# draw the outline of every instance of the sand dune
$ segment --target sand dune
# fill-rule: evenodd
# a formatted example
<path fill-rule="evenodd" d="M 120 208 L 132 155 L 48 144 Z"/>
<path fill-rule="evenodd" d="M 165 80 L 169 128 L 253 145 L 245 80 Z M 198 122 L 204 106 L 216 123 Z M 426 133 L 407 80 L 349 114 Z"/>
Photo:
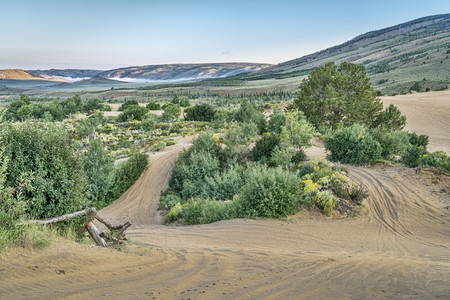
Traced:
<path fill-rule="evenodd" d="M 128 236 L 142 245 L 129 254 L 65 241 L 55 243 L 52 248 L 34 252 L 24 250 L 20 253 L 2 253 L 0 263 L 0 299 L 44 298 L 173 299 L 285 299 L 350 298 L 355 299 L 414 298 L 421 299 L 450 298 L 450 176 L 425 169 L 419 170 L 400 167 L 380 166 L 371 168 L 349 167 L 351 178 L 367 187 L 371 193 L 360 215 L 354 218 L 342 219 L 330 219 L 318 213 L 302 212 L 286 220 L 255 220 L 237 219 L 205 225 L 181 227 L 161 225 L 161 219 L 157 210 L 160 192 L 168 182 L 171 167 L 177 154 L 189 145 L 192 138 L 188 137 L 164 151 L 151 156 L 148 169 L 130 190 L 110 206 L 101 211 L 102 216 L 114 222 L 132 221 L 134 225 L 128 232 Z M 323 153 L 318 144 L 313 153 Z"/>
<path fill-rule="evenodd" d="M 380 97 L 386 107 L 390 104 L 396 105 L 407 118 L 407 123 L 405 130 L 412 132 L 429 135 L 429 143 L 428 150 L 431 152 L 438 150 L 443 150 L 450 154 L 450 90 L 436 92 L 418 93 L 404 95 Z"/>

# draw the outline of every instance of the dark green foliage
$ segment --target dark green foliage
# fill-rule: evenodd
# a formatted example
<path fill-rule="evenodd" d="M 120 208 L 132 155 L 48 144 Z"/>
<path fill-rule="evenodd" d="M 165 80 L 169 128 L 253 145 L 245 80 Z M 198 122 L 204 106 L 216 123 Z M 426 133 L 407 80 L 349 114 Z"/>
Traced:
<path fill-rule="evenodd" d="M 380 130 L 386 130 L 384 131 L 395 130 L 400 131 L 405 127 L 406 123 L 406 117 L 402 115 L 400 111 L 397 107 L 391 104 L 385 110 L 380 112 L 370 127 L 374 128 L 378 128 Z"/>
<path fill-rule="evenodd" d="M 269 131 L 275 134 L 280 134 L 281 132 L 282 126 L 284 126 L 286 121 L 286 117 L 285 116 L 280 110 L 277 110 L 273 113 L 275 114 L 272 114 L 267 126 Z"/>
<path fill-rule="evenodd" d="M 410 145 L 410 138 L 408 132 L 396 131 L 380 131 L 374 135 L 376 139 L 380 144 L 382 148 L 382 156 L 387 159 L 389 159 L 391 155 L 402 155 Z"/>
<path fill-rule="evenodd" d="M 24 121 L 30 119 L 43 119 L 46 121 L 61 121 L 65 117 L 70 117 L 75 113 L 82 111 L 84 111 L 81 98 L 77 95 L 74 96 L 65 100 L 61 100 L 58 98 L 48 100 L 52 100 L 47 103 L 37 103 L 31 102 L 39 100 L 22 95 L 19 100 L 12 102 L 7 108 L 5 115 L 5 119 L 13 121 Z"/>
<path fill-rule="evenodd" d="M 181 109 L 179 105 L 178 104 L 174 104 L 169 102 L 163 107 L 164 109 L 164 111 L 162 115 L 161 114 L 161 119 L 163 122 L 167 122 L 171 123 L 175 122 L 179 118 L 181 111 Z"/>
<path fill-rule="evenodd" d="M 158 103 L 154 101 L 149 102 L 146 106 L 149 110 L 159 110 L 161 109 L 161 105 Z"/>
<path fill-rule="evenodd" d="M 319 67 L 310 73 L 309 77 L 301 82 L 299 96 L 289 108 L 303 111 L 308 121 L 321 130 L 328 126 L 335 128 L 340 124 L 349 125 L 356 123 L 360 123 L 368 126 L 372 124 L 378 114 L 382 109 L 382 104 L 369 82 L 364 66 L 350 63 L 344 62 L 337 68 L 333 61 Z"/>
<path fill-rule="evenodd" d="M 426 150 L 428 145 L 429 139 L 428 135 L 418 135 L 418 134 L 414 132 L 415 133 L 409 133 L 410 140 L 409 138 L 410 144 L 421 147 Z"/>
<path fill-rule="evenodd" d="M 301 162 L 307 161 L 309 159 L 306 153 L 301 149 L 293 153 L 293 155 L 291 159 L 291 162 L 295 165 L 299 164 Z"/>
<path fill-rule="evenodd" d="M 109 199 L 114 200 L 119 197 L 132 186 L 141 175 L 146 168 L 148 163 L 148 155 L 143 153 L 133 153 L 127 161 L 120 165 L 115 174 L 114 189 L 110 191 Z"/>
<path fill-rule="evenodd" d="M 98 98 L 91 98 L 86 100 L 83 106 L 83 111 L 88 114 L 92 114 L 93 113 L 97 110 L 103 110 L 103 105 Z"/>
<path fill-rule="evenodd" d="M 419 166 L 419 159 L 421 155 L 426 153 L 426 150 L 421 146 L 414 145 L 410 145 L 403 154 L 402 157 L 402 163 L 407 166 L 413 168 Z"/>
<path fill-rule="evenodd" d="M 118 111 L 125 111 L 128 107 L 133 106 L 139 106 L 139 104 L 137 100 L 127 100 L 119 107 Z"/>
<path fill-rule="evenodd" d="M 241 104 L 239 109 L 235 112 L 234 119 L 241 123 L 253 123 L 257 125 L 259 133 L 265 132 L 266 128 L 266 120 L 264 114 L 258 110 L 258 108 L 255 103 L 251 103 L 246 99 L 244 99 Z"/>
<path fill-rule="evenodd" d="M 203 185 L 204 181 L 207 176 L 213 176 L 220 171 L 219 166 L 219 160 L 208 152 L 203 151 L 199 152 L 191 152 L 187 159 L 182 157 L 180 161 L 174 166 L 169 184 L 170 188 L 179 193 L 186 199 L 193 196 L 197 195 L 200 190 L 199 185 Z"/>
<path fill-rule="evenodd" d="M 210 122 L 214 120 L 216 111 L 215 110 L 211 105 L 207 104 L 201 104 L 190 107 L 189 107 L 185 109 L 184 114 L 185 114 L 184 119 L 187 121 L 203 121 Z"/>
<path fill-rule="evenodd" d="M 253 159 L 254 161 L 258 161 L 267 162 L 271 157 L 276 146 L 278 146 L 280 142 L 279 138 L 275 135 L 271 134 L 264 134 L 262 138 L 258 140 L 254 147 L 252 151 Z"/>
<path fill-rule="evenodd" d="M 240 208 L 240 212 L 243 216 L 250 217 L 284 217 L 298 212 L 303 199 L 303 192 L 300 180 L 296 175 L 280 168 L 270 168 L 260 165 L 255 165 L 246 171 L 244 177 L 244 185 L 239 192 L 237 202 Z"/>
<path fill-rule="evenodd" d="M 68 137 L 64 128 L 55 124 L 30 122 L 11 124 L 2 124 L 4 131 L 3 141 L 5 145 L 5 154 L 9 159 L 6 181 L 8 187 L 19 188 L 25 181 L 26 185 L 22 193 L 22 197 L 27 203 L 27 213 L 34 218 L 44 218 L 56 216 L 75 211 L 84 203 L 84 175 L 82 162 L 75 155 L 68 141 Z"/>
<path fill-rule="evenodd" d="M 188 98 L 182 98 L 180 101 L 180 106 L 183 107 L 187 107 L 191 106 L 190 102 Z"/>
<path fill-rule="evenodd" d="M 412 91 L 420 92 L 422 90 L 422 86 L 421 86 L 420 82 L 415 82 L 410 88 L 409 90 Z"/>
<path fill-rule="evenodd" d="M 207 199 L 199 198 L 193 198 L 188 201 L 183 211 L 182 217 L 186 224 L 192 225 L 199 224 L 206 224 L 222 220 L 236 218 L 238 215 L 237 208 L 234 202 L 230 201 L 215 201 Z"/>
<path fill-rule="evenodd" d="M 419 161 L 419 165 L 424 166 L 436 168 L 445 172 L 450 173 L 450 156 L 449 156 L 443 151 L 436 151 L 432 153 L 426 153 L 420 156 Z"/>
<path fill-rule="evenodd" d="M 94 139 L 89 146 L 87 155 L 84 160 L 84 169 L 86 177 L 86 195 L 89 202 L 88 205 L 96 207 L 98 210 L 109 203 L 105 203 L 108 194 L 114 183 L 114 174 L 115 172 L 114 161 L 103 148 L 103 146 L 100 139 Z"/>
<path fill-rule="evenodd" d="M 334 161 L 338 161 L 351 164 L 360 164 L 373 162 L 381 157 L 382 149 L 380 145 L 373 137 L 367 128 L 361 125 L 355 124 L 354 125 L 340 129 L 335 130 L 326 136 L 325 141 L 325 148 L 331 152 L 330 158 Z"/>
<path fill-rule="evenodd" d="M 118 122 L 124 122 L 136 120 L 141 121 L 144 116 L 146 115 L 149 110 L 145 107 L 142 107 L 138 105 L 129 105 L 118 117 Z"/>

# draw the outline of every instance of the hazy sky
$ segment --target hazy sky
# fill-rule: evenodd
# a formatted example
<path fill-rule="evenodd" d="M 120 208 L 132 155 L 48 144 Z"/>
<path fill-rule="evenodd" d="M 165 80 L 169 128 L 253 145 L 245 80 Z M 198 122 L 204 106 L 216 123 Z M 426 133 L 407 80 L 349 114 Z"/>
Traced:
<path fill-rule="evenodd" d="M 238 0 L 199 1 L 193 0 L 175 1 L 131 0 L 74 0 L 44 1 L 0 0 L 0 69 L 7 68 L 79 68 L 108 69 L 126 66 L 173 63 L 240 62 L 278 63 L 303 56 L 346 41 L 365 32 L 383 28 L 426 16 L 450 12 L 450 0 L 408 0 L 337 1 L 307 0 L 303 1 L 267 0 L 256 1 Z"/>

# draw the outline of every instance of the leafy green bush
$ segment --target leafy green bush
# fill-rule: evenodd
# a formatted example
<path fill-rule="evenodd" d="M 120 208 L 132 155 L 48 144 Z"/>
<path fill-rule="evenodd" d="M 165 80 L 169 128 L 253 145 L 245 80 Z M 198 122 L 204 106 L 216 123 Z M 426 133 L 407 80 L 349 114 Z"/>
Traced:
<path fill-rule="evenodd" d="M 152 110 L 159 110 L 161 109 L 161 105 L 158 103 L 154 101 L 150 101 L 152 102 L 149 102 L 146 106 L 147 109 Z"/>
<path fill-rule="evenodd" d="M 26 183 L 21 193 L 24 200 L 28 203 L 26 212 L 33 218 L 43 218 L 52 217 L 75 211 L 84 203 L 84 184 L 85 180 L 82 161 L 76 156 L 70 144 L 66 130 L 62 126 L 51 123 L 26 122 L 11 124 L 2 124 L 2 141 L 4 145 L 4 155 L 8 157 L 9 162 L 6 174 L 6 186 L 17 188 Z"/>
<path fill-rule="evenodd" d="M 378 141 L 375 140 L 366 127 L 355 123 L 354 125 L 333 131 L 325 137 L 325 148 L 331 152 L 330 158 L 334 161 L 339 161 L 344 163 L 355 164 L 369 163 L 373 162 L 381 157 L 382 149 Z"/>
<path fill-rule="evenodd" d="M 392 155 L 402 155 L 407 149 L 410 145 L 410 137 L 407 132 L 397 131 L 382 131 L 375 135 L 376 140 L 380 143 L 382 150 L 381 156 L 388 159 Z"/>
<path fill-rule="evenodd" d="M 193 198 L 184 204 L 177 203 L 169 212 L 165 217 L 165 222 L 182 221 L 188 225 L 202 224 L 206 224 L 222 220 L 236 218 L 238 214 L 236 204 L 232 201 L 216 201 L 200 198 Z"/>
<path fill-rule="evenodd" d="M 272 114 L 268 123 L 268 130 L 273 133 L 275 134 L 279 134 L 281 133 L 281 129 L 285 124 L 286 120 L 285 116 L 280 109 L 276 109 L 274 112 L 274 114 Z"/>
<path fill-rule="evenodd" d="M 284 217 L 298 212 L 303 201 L 303 192 L 300 180 L 295 174 L 280 168 L 270 168 L 260 165 L 254 165 L 245 172 L 243 181 L 245 182 L 237 197 L 237 204 L 240 208 L 241 215 L 247 217 Z"/>
<path fill-rule="evenodd" d="M 411 144 L 416 146 L 421 147 L 426 151 L 428 145 L 429 139 L 430 138 L 426 135 L 418 135 L 418 134 L 414 132 L 415 133 L 409 133 L 410 141 Z"/>
<path fill-rule="evenodd" d="M 450 173 L 450 156 L 449 156 L 443 151 L 436 151 L 432 153 L 426 153 L 421 155 L 418 161 L 418 164 L 422 166 L 433 167 L 448 173 Z"/>
<path fill-rule="evenodd" d="M 133 106 L 139 106 L 139 104 L 137 100 L 127 100 L 119 107 L 118 111 L 125 111 L 128 107 Z"/>
<path fill-rule="evenodd" d="M 148 163 L 148 155 L 143 153 L 133 153 L 127 161 L 120 165 L 116 172 L 114 187 L 110 195 L 110 199 L 114 200 L 118 198 L 136 182 L 146 168 Z"/>
<path fill-rule="evenodd" d="M 264 134 L 262 138 L 256 142 L 255 146 L 252 151 L 254 161 L 260 161 L 265 162 L 269 160 L 272 156 L 273 151 L 275 148 L 280 142 L 279 138 L 278 137 L 274 135 L 269 133 L 270 134 Z"/>
<path fill-rule="evenodd" d="M 141 121 L 145 115 L 146 115 L 149 110 L 145 107 L 142 107 L 138 105 L 131 105 L 126 107 L 124 111 L 118 116 L 117 121 L 120 122 L 124 122 L 136 120 Z"/>
<path fill-rule="evenodd" d="M 87 155 L 84 160 L 84 169 L 86 176 L 86 196 L 89 201 L 88 206 L 94 206 L 98 209 L 110 203 L 105 203 L 108 194 L 114 183 L 114 171 L 115 173 L 114 161 L 103 148 L 101 140 L 97 138 L 92 141 L 89 146 Z"/>
<path fill-rule="evenodd" d="M 199 188 L 195 188 L 195 184 L 204 184 L 204 179 L 208 176 L 213 176 L 220 171 L 219 166 L 219 160 L 207 152 L 195 152 L 189 153 L 187 159 L 183 157 L 176 163 L 172 171 L 172 175 L 169 184 L 170 188 L 182 195 L 184 189 L 184 196 L 193 196 L 191 192 L 188 193 L 185 189 L 188 184 L 194 184 L 193 194 L 197 193 L 201 190 Z"/>
<path fill-rule="evenodd" d="M 413 168 L 419 166 L 419 159 L 421 155 L 426 153 L 426 150 L 421 146 L 414 145 L 410 145 L 403 154 L 402 157 L 402 163 L 407 166 Z"/>
<path fill-rule="evenodd" d="M 210 122 L 214 120 L 215 116 L 215 110 L 211 105 L 207 104 L 200 104 L 190 107 L 186 108 L 184 112 L 185 114 L 184 119 L 187 121 L 205 121 Z"/>

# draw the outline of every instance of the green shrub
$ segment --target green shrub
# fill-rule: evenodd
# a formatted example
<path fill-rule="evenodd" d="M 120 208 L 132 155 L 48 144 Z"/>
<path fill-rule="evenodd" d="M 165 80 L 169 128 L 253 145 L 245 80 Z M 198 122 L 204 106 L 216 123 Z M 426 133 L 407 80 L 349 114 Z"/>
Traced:
<path fill-rule="evenodd" d="M 149 102 L 146 106 L 147 109 L 152 110 L 159 110 L 161 109 L 161 105 L 158 103 L 154 101 L 150 101 L 152 102 Z"/>
<path fill-rule="evenodd" d="M 388 158 L 392 155 L 402 155 L 410 145 L 410 137 L 407 132 L 397 131 L 382 131 L 375 135 L 376 140 L 380 143 L 382 150 L 381 154 L 384 158 Z"/>
<path fill-rule="evenodd" d="M 207 199 L 197 198 L 193 198 L 184 204 L 177 203 L 169 212 L 165 217 L 165 222 L 181 221 L 189 225 L 202 224 L 206 224 L 226 219 L 237 218 L 237 208 L 233 201 L 215 201 Z"/>
<path fill-rule="evenodd" d="M 273 133 L 276 134 L 280 134 L 282 126 L 284 126 L 286 121 L 285 115 L 280 111 L 282 110 L 275 110 L 274 114 L 272 114 L 268 123 L 268 130 Z"/>
<path fill-rule="evenodd" d="M 264 134 L 262 138 L 256 142 L 256 143 L 252 151 L 253 159 L 254 161 L 258 161 L 267 162 L 271 157 L 276 146 L 278 146 L 280 142 L 279 138 L 275 135 L 268 133 L 270 134 Z"/>
<path fill-rule="evenodd" d="M 411 144 L 416 146 L 421 147 L 426 151 L 429 140 L 429 137 L 426 135 L 418 135 L 418 134 L 414 132 L 415 133 L 409 133 L 410 141 Z"/>
<path fill-rule="evenodd" d="M 117 121 L 120 122 L 124 122 L 136 120 L 141 121 L 145 115 L 146 115 L 149 110 L 145 107 L 142 107 L 138 105 L 131 105 L 126 107 L 124 111 L 118 116 Z"/>
<path fill-rule="evenodd" d="M 243 181 L 245 182 L 238 195 L 236 200 L 241 210 L 241 214 L 246 217 L 284 217 L 298 212 L 303 201 L 303 193 L 299 178 L 294 174 L 279 168 L 267 168 L 266 166 L 256 165 L 251 167 L 245 172 Z"/>
<path fill-rule="evenodd" d="M 207 152 L 192 152 L 188 154 L 186 159 L 182 155 L 176 163 L 172 171 L 172 175 L 169 184 L 170 188 L 177 192 L 181 194 L 186 184 L 191 183 L 203 183 L 205 178 L 208 176 L 213 176 L 220 171 L 219 164 L 219 160 Z M 197 188 L 196 191 L 200 191 Z"/>
<path fill-rule="evenodd" d="M 84 160 L 84 169 L 86 176 L 86 195 L 89 202 L 88 206 L 94 206 L 99 209 L 110 203 L 105 203 L 108 194 L 114 183 L 114 174 L 115 170 L 114 165 L 114 161 L 103 148 L 102 143 L 100 139 L 95 139 L 90 143 L 87 155 Z"/>
<path fill-rule="evenodd" d="M 325 148 L 331 152 L 330 158 L 334 161 L 338 161 L 351 164 L 360 164 L 373 162 L 381 157 L 382 149 L 378 141 L 375 140 L 367 128 L 361 125 L 355 124 L 353 125 L 342 129 L 338 129 L 333 131 L 325 137 Z"/>
<path fill-rule="evenodd" d="M 164 150 L 165 146 L 166 148 L 166 143 L 163 141 L 161 141 L 152 148 L 152 151 L 160 151 Z"/>
<path fill-rule="evenodd" d="M 60 215 L 78 210 L 79 206 L 84 204 L 84 187 L 85 179 L 82 162 L 75 154 L 70 144 L 66 130 L 62 126 L 51 123 L 25 122 L 12 124 L 2 124 L 2 140 L 4 148 L 4 155 L 8 157 L 9 162 L 6 174 L 6 186 L 17 188 L 26 183 L 21 193 L 23 200 L 28 203 L 26 212 L 33 218 L 46 218 Z"/>
<path fill-rule="evenodd" d="M 418 164 L 422 166 L 433 167 L 448 173 L 450 173 L 450 156 L 449 156 L 443 151 L 436 151 L 432 153 L 426 153 L 421 155 L 418 161 Z"/>
<path fill-rule="evenodd" d="M 127 100 L 119 107 L 118 111 L 125 111 L 128 107 L 135 106 L 139 106 L 139 104 L 137 100 Z"/>
<path fill-rule="evenodd" d="M 186 108 L 184 112 L 185 115 L 184 118 L 187 121 L 205 121 L 210 122 L 214 120 L 215 118 L 215 110 L 211 105 L 207 104 L 199 104 L 201 105 L 197 105 L 190 107 Z"/>
<path fill-rule="evenodd" d="M 425 149 L 421 146 L 414 145 L 410 145 L 403 154 L 402 157 L 402 163 L 407 166 L 413 168 L 419 166 L 419 159 L 422 154 L 426 153 Z"/>
<path fill-rule="evenodd" d="M 143 172 L 146 168 L 148 163 L 148 155 L 143 153 L 133 153 L 127 161 L 120 165 L 116 172 L 114 187 L 110 196 L 110 199 L 117 199 L 135 183 L 139 178 Z"/>

